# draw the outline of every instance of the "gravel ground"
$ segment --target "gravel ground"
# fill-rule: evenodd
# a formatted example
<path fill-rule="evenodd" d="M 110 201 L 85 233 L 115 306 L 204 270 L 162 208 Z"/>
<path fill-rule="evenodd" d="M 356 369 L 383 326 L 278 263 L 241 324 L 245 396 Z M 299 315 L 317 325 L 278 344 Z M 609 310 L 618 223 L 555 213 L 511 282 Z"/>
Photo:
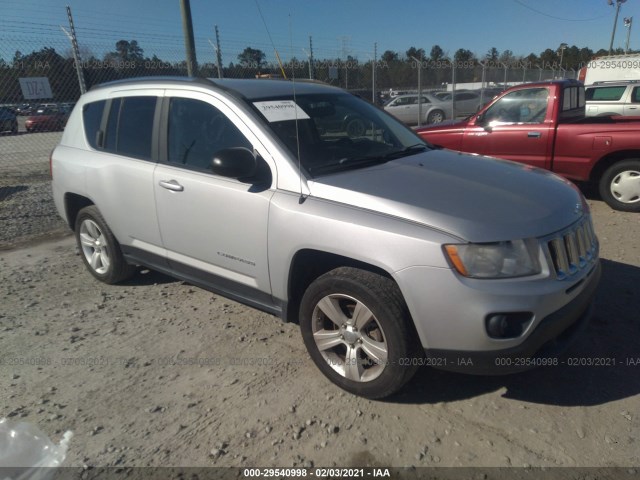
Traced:
<path fill-rule="evenodd" d="M 36 238 L 42 238 L 67 233 L 68 227 L 58 215 L 53 203 L 50 180 L 42 180 L 36 183 L 18 182 L 14 185 L 0 186 L 0 222 L 2 226 L 0 230 L 0 248 L 7 248 L 32 241 Z"/>
<path fill-rule="evenodd" d="M 386 401 L 369 401 L 343 393 L 318 373 L 305 351 L 298 327 L 163 275 L 143 270 L 127 283 L 115 286 L 102 285 L 86 272 L 69 236 L 24 245 L 24 239 L 64 232 L 52 208 L 47 182 L 31 184 L 1 201 L 0 294 L 0 416 L 36 424 L 57 443 L 66 429 L 75 433 L 64 465 L 69 466 L 491 466 L 640 466 L 640 351 L 638 347 L 640 299 L 640 223 L 638 215 L 612 211 L 600 201 L 591 201 L 596 228 L 602 244 L 603 278 L 597 294 L 596 314 L 587 331 L 565 356 L 561 365 L 505 377 L 464 376 L 424 368 L 401 394 Z"/>

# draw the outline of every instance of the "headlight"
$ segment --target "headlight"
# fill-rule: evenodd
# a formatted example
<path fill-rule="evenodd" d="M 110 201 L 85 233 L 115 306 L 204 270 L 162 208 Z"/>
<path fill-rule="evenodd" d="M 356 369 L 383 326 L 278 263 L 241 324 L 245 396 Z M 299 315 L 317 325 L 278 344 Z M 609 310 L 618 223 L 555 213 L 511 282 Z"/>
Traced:
<path fill-rule="evenodd" d="M 538 243 L 536 239 L 520 240 L 481 244 L 450 244 L 444 246 L 444 250 L 451 263 L 461 275 L 474 278 L 504 278 L 534 275 L 542 272 L 538 258 Z"/>

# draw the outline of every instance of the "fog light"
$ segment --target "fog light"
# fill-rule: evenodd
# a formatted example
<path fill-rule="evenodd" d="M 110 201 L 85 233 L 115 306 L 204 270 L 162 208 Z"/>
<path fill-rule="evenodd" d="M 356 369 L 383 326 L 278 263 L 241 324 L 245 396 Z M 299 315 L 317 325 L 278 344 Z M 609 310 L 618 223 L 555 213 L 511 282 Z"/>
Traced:
<path fill-rule="evenodd" d="M 513 312 L 511 313 L 498 313 L 487 316 L 485 323 L 485 327 L 488 334 L 491 338 L 502 339 L 516 338 L 522 335 L 532 321 L 533 315 L 531 312 Z"/>

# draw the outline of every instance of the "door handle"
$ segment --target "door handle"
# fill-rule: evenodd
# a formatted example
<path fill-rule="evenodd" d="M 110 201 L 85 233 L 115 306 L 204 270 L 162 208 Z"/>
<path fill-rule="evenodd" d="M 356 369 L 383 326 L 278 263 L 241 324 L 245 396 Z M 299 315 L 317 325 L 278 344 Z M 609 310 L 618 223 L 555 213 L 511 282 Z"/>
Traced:
<path fill-rule="evenodd" d="M 531 138 L 540 138 L 542 134 L 540 133 L 542 132 L 528 132 L 528 137 Z"/>
<path fill-rule="evenodd" d="M 181 185 L 175 180 L 166 181 L 162 179 L 159 183 L 160 186 L 166 189 L 177 192 L 182 192 L 185 188 Z"/>
<path fill-rule="evenodd" d="M 637 107 L 626 107 L 630 110 L 634 110 L 638 108 Z"/>

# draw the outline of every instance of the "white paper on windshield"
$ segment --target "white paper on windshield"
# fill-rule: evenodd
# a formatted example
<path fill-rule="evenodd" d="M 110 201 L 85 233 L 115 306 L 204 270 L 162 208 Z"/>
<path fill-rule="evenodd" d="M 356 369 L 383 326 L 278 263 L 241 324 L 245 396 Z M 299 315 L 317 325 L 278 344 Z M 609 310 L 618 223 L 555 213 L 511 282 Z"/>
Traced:
<path fill-rule="evenodd" d="M 269 122 L 277 122 L 281 121 L 309 119 L 310 117 L 292 100 L 279 100 L 277 101 L 270 101 L 254 102 L 254 106 L 264 115 Z"/>

